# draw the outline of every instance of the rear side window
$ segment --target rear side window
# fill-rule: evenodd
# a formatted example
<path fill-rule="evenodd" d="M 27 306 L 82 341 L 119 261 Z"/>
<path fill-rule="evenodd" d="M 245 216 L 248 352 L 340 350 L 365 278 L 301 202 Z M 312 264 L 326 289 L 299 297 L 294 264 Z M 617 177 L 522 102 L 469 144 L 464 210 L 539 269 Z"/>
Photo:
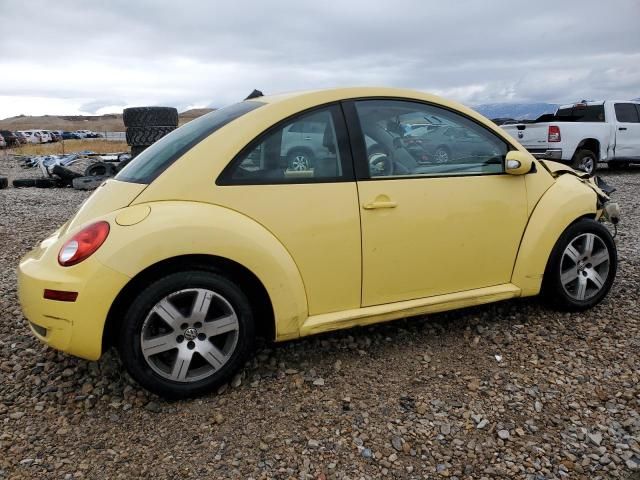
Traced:
<path fill-rule="evenodd" d="M 638 114 L 638 110 L 636 109 L 636 105 L 631 103 L 615 103 L 615 109 L 616 117 L 618 122 L 629 123 L 639 123 L 640 121 Z"/>
<path fill-rule="evenodd" d="M 555 115 L 555 121 L 570 122 L 605 122 L 604 105 L 576 105 L 572 107 L 559 109 Z"/>
<path fill-rule="evenodd" d="M 217 185 L 244 185 L 300 183 L 326 183 L 353 180 L 353 171 L 347 136 L 341 111 L 338 105 L 330 105 L 305 112 L 281 122 L 265 132 L 247 146 L 225 169 L 217 181 Z M 295 131 L 304 133 L 291 133 Z"/>
<path fill-rule="evenodd" d="M 263 105 L 263 103 L 255 101 L 244 101 L 214 111 L 190 122 L 167 135 L 140 154 L 115 177 L 116 180 L 135 183 L 149 183 L 156 178 L 173 163 L 191 148 L 214 132 L 243 115 Z"/>

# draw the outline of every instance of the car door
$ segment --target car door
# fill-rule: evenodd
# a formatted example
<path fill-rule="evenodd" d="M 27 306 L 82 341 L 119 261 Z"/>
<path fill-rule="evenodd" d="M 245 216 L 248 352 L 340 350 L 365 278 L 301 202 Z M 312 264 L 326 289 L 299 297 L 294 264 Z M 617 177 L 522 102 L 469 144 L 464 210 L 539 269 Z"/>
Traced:
<path fill-rule="evenodd" d="M 518 248 L 528 217 L 524 176 L 514 176 L 504 173 L 504 157 L 511 146 L 498 135 L 468 118 L 437 106 L 402 100 L 373 99 L 345 103 L 355 157 L 361 217 L 363 269 L 362 306 L 370 306 L 480 288 L 509 283 Z M 398 117 L 409 113 L 442 118 L 456 128 L 469 130 L 476 140 L 476 148 L 484 153 L 468 155 L 465 147 L 458 149 L 455 138 L 451 137 L 446 147 L 452 152 L 447 163 L 419 163 L 404 147 L 396 132 L 387 127 L 396 124 Z M 371 155 L 372 147 L 386 150 L 387 166 L 379 167 L 384 160 L 378 152 Z M 366 146 L 362 135 L 373 138 L 377 145 Z"/>
<path fill-rule="evenodd" d="M 314 315 L 352 309 L 360 307 L 361 287 L 361 249 L 359 208 L 351 154 L 343 116 L 340 107 L 336 104 L 300 114 L 283 121 L 256 138 L 227 166 L 217 181 L 217 186 L 212 201 L 246 215 L 262 225 L 278 239 L 291 255 L 299 270 L 305 287 L 310 315 Z M 290 163 L 282 146 L 296 132 L 290 133 L 292 125 L 299 125 L 311 119 L 322 125 L 325 156 L 316 158 L 311 168 L 299 169 Z"/>
<path fill-rule="evenodd" d="M 624 103 L 620 102 L 614 104 L 614 108 L 616 117 L 616 135 L 615 158 L 626 160 L 636 160 L 640 159 L 640 106 L 633 103 Z"/>

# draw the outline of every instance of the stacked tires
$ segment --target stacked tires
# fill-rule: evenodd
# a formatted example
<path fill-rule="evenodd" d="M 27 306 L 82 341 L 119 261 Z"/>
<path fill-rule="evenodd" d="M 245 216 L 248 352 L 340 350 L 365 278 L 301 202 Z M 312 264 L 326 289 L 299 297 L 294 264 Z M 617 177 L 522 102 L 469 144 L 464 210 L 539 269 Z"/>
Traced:
<path fill-rule="evenodd" d="M 123 114 L 123 121 L 126 128 L 126 138 L 127 144 L 131 146 L 131 150 L 132 158 L 136 156 L 158 140 L 178 127 L 178 114 L 177 109 L 170 107 L 135 107 L 124 109 Z"/>

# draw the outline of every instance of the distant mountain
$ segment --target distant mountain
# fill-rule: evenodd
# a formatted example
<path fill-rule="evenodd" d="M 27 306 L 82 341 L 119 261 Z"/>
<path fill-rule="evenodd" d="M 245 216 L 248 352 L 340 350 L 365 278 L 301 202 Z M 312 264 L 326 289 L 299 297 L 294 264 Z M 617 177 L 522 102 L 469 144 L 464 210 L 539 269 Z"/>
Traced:
<path fill-rule="evenodd" d="M 557 104 L 543 103 L 494 103 L 490 104 L 484 104 L 471 107 L 489 119 L 500 118 L 527 119 L 533 120 L 546 113 L 554 113 L 557 108 Z"/>

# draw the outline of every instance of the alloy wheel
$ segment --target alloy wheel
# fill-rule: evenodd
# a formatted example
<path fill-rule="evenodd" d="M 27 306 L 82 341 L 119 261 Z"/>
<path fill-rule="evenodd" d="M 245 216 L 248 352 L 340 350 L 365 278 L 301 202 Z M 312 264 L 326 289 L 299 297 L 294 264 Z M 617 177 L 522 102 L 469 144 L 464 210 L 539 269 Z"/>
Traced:
<path fill-rule="evenodd" d="M 140 341 L 142 353 L 148 366 L 160 376 L 176 382 L 193 382 L 201 380 L 213 374 L 224 366 L 234 353 L 239 334 L 239 321 L 233 306 L 222 296 L 211 290 L 200 288 L 192 288 L 178 291 L 165 296 L 151 310 L 143 322 Z"/>
<path fill-rule="evenodd" d="M 309 170 L 310 164 L 309 166 L 309 161 L 306 155 L 302 154 L 298 154 L 293 157 L 290 166 L 291 170 L 300 171 Z"/>
<path fill-rule="evenodd" d="M 560 264 L 560 278 L 563 288 L 568 295 L 575 300 L 584 301 L 594 297 L 605 285 L 609 274 L 610 256 L 606 245 L 598 235 L 591 233 L 584 233 L 574 238 L 564 250 Z"/>
<path fill-rule="evenodd" d="M 449 160 L 449 155 L 447 151 L 443 148 L 440 148 L 435 151 L 434 157 L 435 163 L 441 164 L 443 163 L 447 163 Z"/>
<path fill-rule="evenodd" d="M 585 156 L 580 162 L 578 166 L 578 169 L 583 171 L 589 174 L 592 174 L 594 170 L 595 166 L 595 160 L 593 157 L 589 156 Z"/>

